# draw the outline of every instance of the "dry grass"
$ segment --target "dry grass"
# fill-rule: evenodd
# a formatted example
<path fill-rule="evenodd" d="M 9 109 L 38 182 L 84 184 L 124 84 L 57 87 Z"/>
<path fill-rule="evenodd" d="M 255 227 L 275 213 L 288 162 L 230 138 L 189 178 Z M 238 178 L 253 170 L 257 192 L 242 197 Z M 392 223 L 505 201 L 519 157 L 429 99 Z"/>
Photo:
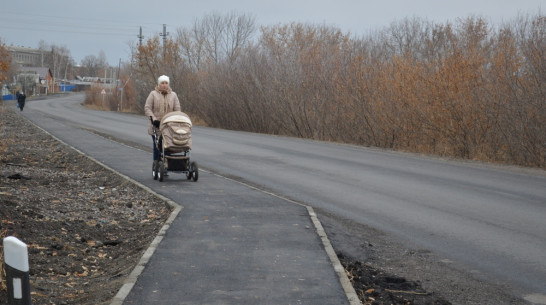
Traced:
<path fill-rule="evenodd" d="M 186 112 L 190 118 L 193 126 L 198 126 L 207 127 L 209 126 L 206 121 L 199 117 L 199 116 L 189 113 Z M 183 109 L 182 111 L 184 111 Z"/>
<path fill-rule="evenodd" d="M 6 275 L 6 273 L 4 265 L 4 258 L 3 243 L 2 241 L 2 246 L 0 246 L 0 291 L 4 291 L 7 290 Z M 2 240 L 6 237 L 7 233 L 7 229 L 2 229 L 4 230 L 0 230 L 0 240 Z"/>
<path fill-rule="evenodd" d="M 2 136 L 2 141 L 0 141 L 0 154 L 3 154 L 14 140 L 14 135 L 10 133 L 9 134 L 2 129 L 4 129 L 5 119 L 0 119 L 0 133 Z M 0 118 L 6 118 L 5 114 L 8 110 L 6 108 L 5 102 L 3 101 L 1 102 L 0 103 Z"/>
<path fill-rule="evenodd" d="M 84 104 L 85 107 L 93 110 L 104 111 L 108 111 L 110 110 L 106 107 L 100 106 L 102 105 L 90 104 Z"/>
<path fill-rule="evenodd" d="M 0 240 L 2 241 L 0 244 L 0 291 L 8 290 L 7 289 L 6 283 L 5 276 L 6 278 L 4 263 L 3 238 L 7 236 L 7 230 L 0 227 Z M 2 154 L 7 150 L 8 144 L 14 139 L 11 137 L 6 137 L 0 144 L 0 154 Z M 0 117 L 5 117 L 4 114 L 6 110 L 5 107 L 4 102 L 0 102 Z M 5 121 L 0 120 L 0 132 L 4 127 Z M 4 134 L 1 131 L 0 134 Z"/>
<path fill-rule="evenodd" d="M 119 98 L 108 91 L 108 93 L 104 95 L 100 94 L 103 88 L 99 87 L 93 87 L 86 91 L 86 95 L 84 104 L 85 106 L 95 110 L 100 110 L 113 111 L 117 110 L 119 102 Z"/>
<path fill-rule="evenodd" d="M 7 138 L 2 140 L 0 143 L 0 154 L 4 153 L 6 150 L 8 146 L 8 144 L 12 139 L 12 137 L 7 137 Z M 0 103 L 0 116 L 1 118 L 5 118 L 5 114 L 4 116 L 5 111 L 8 111 L 5 108 L 5 103 L 6 102 L 2 101 Z M 4 127 L 4 123 L 5 125 L 4 119 L 0 119 L 0 129 L 1 131 Z"/>

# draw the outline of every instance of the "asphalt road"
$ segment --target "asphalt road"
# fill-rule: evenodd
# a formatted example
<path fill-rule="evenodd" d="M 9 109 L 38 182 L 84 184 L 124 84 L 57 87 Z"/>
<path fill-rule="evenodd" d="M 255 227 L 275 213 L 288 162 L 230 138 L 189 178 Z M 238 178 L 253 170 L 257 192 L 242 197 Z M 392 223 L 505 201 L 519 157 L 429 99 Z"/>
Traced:
<path fill-rule="evenodd" d="M 487 279 L 509 286 L 513 294 L 523 297 L 531 295 L 546 302 L 546 175 L 544 171 L 485 165 L 481 163 L 450 161 L 344 145 L 199 127 L 193 127 L 193 157 L 202 167 L 218 173 L 247 181 L 276 193 L 386 232 L 410 245 L 431 250 L 467 268 L 480 271 Z M 80 106 L 82 96 L 73 96 L 29 102 L 24 111 L 39 111 L 46 115 L 70 122 L 72 126 L 95 130 L 129 142 L 152 146 L 151 139 L 146 132 L 146 118 L 139 116 L 89 110 Z"/>

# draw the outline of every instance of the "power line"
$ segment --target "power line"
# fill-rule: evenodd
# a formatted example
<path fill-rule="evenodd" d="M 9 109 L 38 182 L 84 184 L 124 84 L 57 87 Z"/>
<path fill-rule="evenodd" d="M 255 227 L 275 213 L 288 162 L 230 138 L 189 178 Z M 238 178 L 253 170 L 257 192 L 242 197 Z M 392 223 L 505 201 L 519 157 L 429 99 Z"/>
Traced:
<path fill-rule="evenodd" d="M 89 35 L 114 36 L 124 36 L 131 37 L 135 34 L 131 34 L 139 23 L 142 30 L 143 27 L 148 33 L 159 24 L 157 23 L 144 22 L 132 23 L 134 22 L 117 22 L 105 21 L 104 19 L 84 18 L 74 17 L 45 15 L 37 14 L 26 14 L 24 19 L 14 17 L 13 14 L 16 12 L 2 11 L 0 14 L 0 28 L 11 30 L 15 30 L 66 33 L 82 34 Z M 139 36 L 143 37 L 141 32 Z"/>
<path fill-rule="evenodd" d="M 93 25 L 91 24 L 88 26 L 80 24 L 78 25 L 49 22 L 35 21 L 32 23 L 24 22 L 24 24 L 20 23 L 21 19 L 17 22 L 10 23 L 0 18 L 0 28 L 7 30 L 18 30 L 35 32 L 39 31 L 45 33 L 49 32 L 64 33 L 68 33 L 88 35 L 113 36 L 119 36 L 134 37 L 132 33 L 137 26 L 127 26 L 123 28 L 119 28 L 114 26 L 111 27 L 103 25 Z M 142 30 L 147 28 L 147 32 L 153 32 L 149 27 L 140 26 L 140 34 L 136 37 L 142 39 L 143 37 Z M 169 33 L 166 32 L 161 33 L 160 31 L 159 35 L 164 37 L 164 41 Z M 156 36 L 158 32 L 153 31 L 155 34 Z"/>
<path fill-rule="evenodd" d="M 20 18 L 8 17 L 6 18 L 0 17 L 0 22 L 6 24 L 12 24 L 32 26 L 37 28 L 46 27 L 60 27 L 83 28 L 83 29 L 92 28 L 106 30 L 112 29 L 123 30 L 130 30 L 132 27 L 134 30 L 134 25 L 124 25 L 101 23 L 79 22 L 71 22 L 51 20 L 41 20 L 37 19 L 21 20 Z"/>
<path fill-rule="evenodd" d="M 89 31 L 66 30 L 56 29 L 45 29 L 45 28 L 40 31 L 45 32 L 50 32 L 69 33 L 82 34 L 91 35 L 114 36 L 125 36 L 130 37 L 133 35 L 128 32 L 116 32 L 108 31 L 110 32 L 95 31 L 91 31 L 92 29 Z M 36 32 L 36 28 L 23 27 L 19 26 L 13 26 L 9 25 L 7 26 L 2 25 L 2 29 L 5 29 L 18 30 Z"/>
<path fill-rule="evenodd" d="M 137 24 L 142 24 L 146 25 L 155 26 L 159 25 L 161 23 L 142 22 L 141 20 L 135 21 L 124 21 L 117 18 L 118 22 L 106 21 L 101 18 L 75 17 L 65 16 L 44 15 L 38 14 L 31 14 L 25 13 L 25 18 L 23 19 L 25 23 L 30 23 L 36 20 L 36 18 L 44 18 L 48 21 L 58 22 L 62 22 L 64 20 L 73 20 L 80 24 L 85 20 L 93 22 L 98 25 L 104 25 L 114 27 L 133 27 Z M 19 12 L 2 11 L 0 14 L 1 19 L 15 18 L 13 16 L 19 14 Z M 21 21 L 21 18 L 16 18 L 17 21 Z"/>

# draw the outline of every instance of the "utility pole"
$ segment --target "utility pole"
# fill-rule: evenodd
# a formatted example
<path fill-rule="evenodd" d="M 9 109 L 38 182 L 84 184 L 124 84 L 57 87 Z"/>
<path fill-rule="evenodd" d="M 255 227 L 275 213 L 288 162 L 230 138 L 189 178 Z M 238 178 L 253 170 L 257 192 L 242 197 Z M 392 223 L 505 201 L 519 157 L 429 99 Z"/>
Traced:
<path fill-rule="evenodd" d="M 140 31 L 138 36 L 137 34 L 137 38 L 139 38 L 139 46 L 142 46 L 142 41 L 144 37 L 142 34 L 142 28 L 140 25 Z"/>
<path fill-rule="evenodd" d="M 119 88 L 118 86 L 121 86 L 120 73 L 121 59 L 120 57 L 118 65 L 118 69 L 115 81 L 115 88 L 117 89 L 116 94 L 121 91 L 121 101 L 119 105 L 118 106 L 118 111 L 121 111 L 122 104 L 123 98 L 123 88 Z"/>
<path fill-rule="evenodd" d="M 159 35 L 163 37 L 163 51 L 165 51 L 165 46 L 167 37 L 169 34 L 170 33 L 166 32 L 166 24 L 163 24 L 163 33 Z"/>

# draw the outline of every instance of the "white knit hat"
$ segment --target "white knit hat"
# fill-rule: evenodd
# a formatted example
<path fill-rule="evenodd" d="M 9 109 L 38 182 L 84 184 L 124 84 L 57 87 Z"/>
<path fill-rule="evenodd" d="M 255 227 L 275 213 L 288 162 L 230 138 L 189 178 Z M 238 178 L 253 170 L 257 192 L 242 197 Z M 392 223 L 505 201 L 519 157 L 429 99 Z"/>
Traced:
<path fill-rule="evenodd" d="M 170 82 L 169 77 L 165 75 L 163 75 L 159 77 L 158 80 L 158 85 L 161 84 L 161 83 L 166 81 L 169 85 Z"/>

